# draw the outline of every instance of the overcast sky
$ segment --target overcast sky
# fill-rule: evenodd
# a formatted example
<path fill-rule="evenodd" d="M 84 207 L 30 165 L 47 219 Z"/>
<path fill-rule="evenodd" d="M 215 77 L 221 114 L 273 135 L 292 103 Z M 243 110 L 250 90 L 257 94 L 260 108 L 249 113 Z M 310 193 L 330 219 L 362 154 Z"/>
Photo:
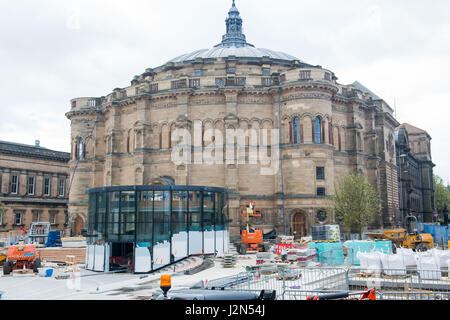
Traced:
<path fill-rule="evenodd" d="M 0 0 L 0 91 L 2 100 L 0 106 L 0 140 L 31 144 L 38 138 L 44 147 L 70 152 L 70 122 L 65 116 L 71 98 L 106 95 L 115 88 L 128 86 L 133 76 L 143 73 L 146 68 L 159 66 L 179 55 L 199 49 L 208 48 L 220 42 L 225 30 L 225 19 L 232 0 L 64 0 L 24 0 L 14 1 Z M 282 51 L 295 56 L 304 62 L 325 67 L 335 72 L 343 85 L 358 80 L 396 109 L 398 122 L 406 122 L 425 130 L 432 136 L 432 153 L 436 173 L 450 182 L 450 0 L 440 0 L 237 0 L 236 4 L 244 21 L 244 31 L 248 41 L 258 47 Z"/>

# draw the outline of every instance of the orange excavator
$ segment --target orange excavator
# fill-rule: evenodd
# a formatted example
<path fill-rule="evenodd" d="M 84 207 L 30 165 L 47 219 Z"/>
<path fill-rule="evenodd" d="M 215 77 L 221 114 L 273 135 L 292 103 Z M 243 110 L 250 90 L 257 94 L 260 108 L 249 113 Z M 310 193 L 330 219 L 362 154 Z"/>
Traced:
<path fill-rule="evenodd" d="M 268 245 L 264 244 L 263 239 L 263 231 L 258 229 L 252 228 L 250 225 L 250 217 L 261 217 L 261 208 L 257 208 L 253 201 L 249 201 L 245 206 L 241 206 L 241 216 L 246 216 L 246 227 L 241 229 L 241 239 L 240 243 L 236 244 L 237 250 L 240 254 L 245 254 L 250 251 L 264 252 L 268 251 Z"/>

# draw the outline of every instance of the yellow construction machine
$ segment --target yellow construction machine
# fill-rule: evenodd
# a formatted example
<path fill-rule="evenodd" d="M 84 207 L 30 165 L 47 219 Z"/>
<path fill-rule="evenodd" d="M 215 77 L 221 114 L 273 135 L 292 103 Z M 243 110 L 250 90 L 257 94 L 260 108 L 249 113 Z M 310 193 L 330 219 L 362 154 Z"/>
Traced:
<path fill-rule="evenodd" d="M 389 240 L 393 243 L 393 247 L 399 247 L 412 249 L 416 251 L 426 251 L 434 247 L 434 243 L 433 238 L 431 234 L 423 233 L 418 233 L 418 223 L 417 219 L 414 215 L 410 214 L 405 219 L 405 228 L 394 229 L 386 230 L 382 233 L 366 233 L 366 235 L 375 240 Z"/>

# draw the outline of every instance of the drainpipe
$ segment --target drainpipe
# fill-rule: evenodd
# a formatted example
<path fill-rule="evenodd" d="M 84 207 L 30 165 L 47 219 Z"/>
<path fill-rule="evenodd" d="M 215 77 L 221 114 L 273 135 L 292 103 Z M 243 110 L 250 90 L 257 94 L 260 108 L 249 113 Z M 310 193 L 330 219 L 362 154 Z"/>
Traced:
<path fill-rule="evenodd" d="M 281 86 L 278 86 L 278 104 L 279 126 L 279 145 L 280 161 L 281 183 L 281 193 L 282 201 L 283 223 L 283 233 L 286 237 L 286 230 L 285 211 L 284 188 L 283 169 L 283 165 L 282 144 L 282 132 L 281 111 Z"/>

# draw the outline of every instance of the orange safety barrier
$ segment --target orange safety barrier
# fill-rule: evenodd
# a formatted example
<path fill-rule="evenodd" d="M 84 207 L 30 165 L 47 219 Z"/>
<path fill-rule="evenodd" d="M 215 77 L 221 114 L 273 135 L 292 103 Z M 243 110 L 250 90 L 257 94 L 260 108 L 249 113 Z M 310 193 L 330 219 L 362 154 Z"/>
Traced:
<path fill-rule="evenodd" d="M 293 244 L 276 244 L 275 247 L 275 253 L 278 255 L 280 255 L 284 249 L 289 249 L 293 248 Z"/>

